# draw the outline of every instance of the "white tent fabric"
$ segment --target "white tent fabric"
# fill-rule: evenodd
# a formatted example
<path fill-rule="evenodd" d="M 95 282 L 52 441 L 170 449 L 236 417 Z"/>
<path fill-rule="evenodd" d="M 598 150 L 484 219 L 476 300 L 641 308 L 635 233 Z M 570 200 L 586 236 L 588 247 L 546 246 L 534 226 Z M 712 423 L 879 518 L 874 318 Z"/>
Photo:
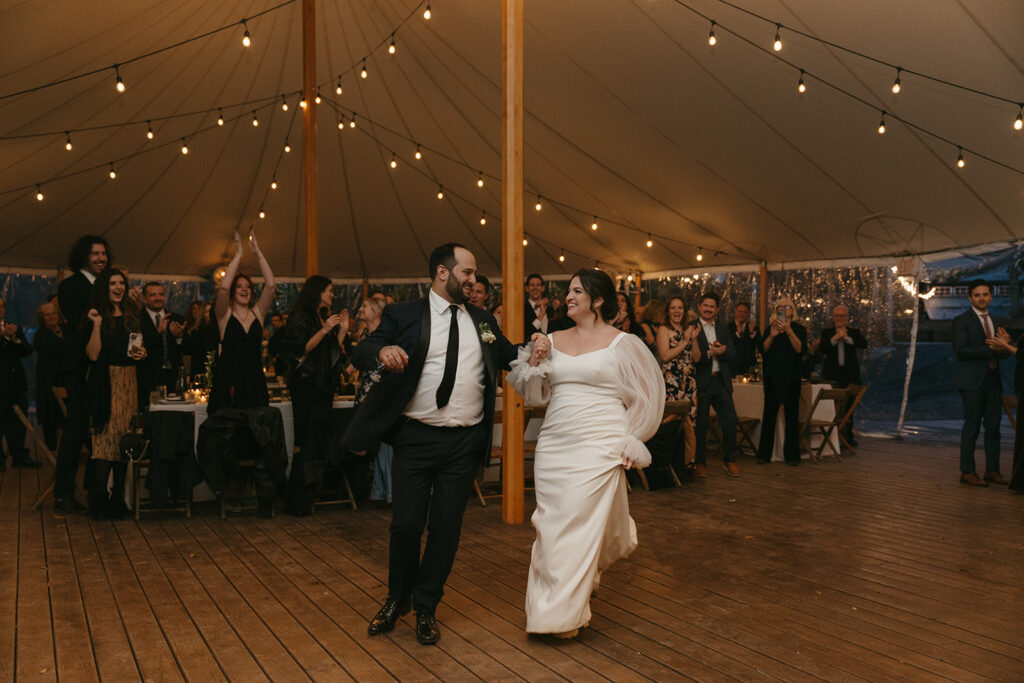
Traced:
<path fill-rule="evenodd" d="M 701 267 L 866 257 L 939 250 L 1024 237 L 1024 133 L 1011 128 L 1018 106 L 903 73 L 901 94 L 889 92 L 896 71 L 783 30 L 783 51 L 770 50 L 775 27 L 717 0 L 687 0 L 686 4 L 716 21 L 717 46 L 707 46 L 710 23 L 674 0 L 526 1 L 526 206 L 542 197 L 543 210 L 527 215 L 526 269 L 558 274 L 598 263 L 613 270 L 665 271 Z M 253 45 L 244 49 L 239 20 L 279 4 L 271 0 L 249 2 L 12 0 L 0 4 L 0 96 L 117 63 L 128 91 L 117 94 L 112 70 L 0 101 L 0 267 L 54 268 L 79 233 L 98 232 L 112 241 L 118 261 L 134 271 L 206 275 L 225 259 L 232 231 L 255 225 L 274 268 L 282 276 L 302 276 L 300 86 L 301 2 L 294 2 L 247 22 Z M 321 271 L 336 277 L 424 276 L 426 253 L 437 243 L 454 239 L 475 250 L 482 273 L 500 271 L 500 2 L 433 0 L 429 22 L 415 0 L 318 2 L 318 81 L 348 119 L 356 111 L 357 127 L 338 131 L 338 111 L 326 101 L 319 106 Z M 1024 3 L 1008 0 L 863 0 L 851 4 L 812 0 L 736 0 L 737 4 L 772 20 L 906 68 L 1011 99 L 1024 100 Z M 230 29 L 135 62 L 137 55 L 234 23 Z M 893 118 L 903 118 L 950 141 L 942 142 Z M 891 112 L 885 136 L 876 133 L 881 111 Z M 828 87 L 822 78 L 868 102 L 862 104 Z M 807 93 L 797 94 L 798 69 L 806 70 Z M 956 168 L 957 145 L 964 147 L 965 168 Z M 66 152 L 64 131 L 72 131 L 73 150 Z M 386 51 L 394 31 L 397 54 Z M 340 72 L 344 93 L 333 92 Z M 365 55 L 368 78 L 358 76 Z M 227 123 L 215 125 L 219 106 Z M 976 157 L 985 154 L 1009 169 Z"/>

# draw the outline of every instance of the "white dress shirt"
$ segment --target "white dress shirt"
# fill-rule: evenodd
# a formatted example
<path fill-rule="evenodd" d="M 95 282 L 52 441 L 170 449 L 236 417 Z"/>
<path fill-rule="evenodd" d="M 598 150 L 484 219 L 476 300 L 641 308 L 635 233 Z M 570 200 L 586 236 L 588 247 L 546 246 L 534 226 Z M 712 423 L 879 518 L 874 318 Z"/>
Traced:
<path fill-rule="evenodd" d="M 430 340 L 424 364 L 415 393 L 404 412 L 405 416 L 432 426 L 448 427 L 469 426 L 477 424 L 483 419 L 484 365 L 483 353 L 478 335 L 471 317 L 463 304 L 456 309 L 459 335 L 459 355 L 455 382 L 449 402 L 444 408 L 437 409 L 436 393 L 444 374 L 451 318 L 450 303 L 431 289 L 428 298 L 430 313 Z"/>
<path fill-rule="evenodd" d="M 702 328 L 708 341 L 709 349 L 717 340 L 717 335 L 714 322 L 710 323 L 700 318 Z M 708 353 L 712 360 L 712 373 L 718 373 L 720 370 L 719 362 L 717 356 L 714 356 Z"/>
<path fill-rule="evenodd" d="M 158 328 L 160 320 L 166 318 L 168 314 L 167 314 L 166 310 L 156 311 L 146 307 L 146 311 L 153 323 L 154 327 Z M 181 336 L 174 337 L 175 341 L 178 345 L 182 344 L 183 339 L 183 335 Z M 165 332 L 169 331 L 169 328 L 165 328 Z"/>
<path fill-rule="evenodd" d="M 80 271 L 86 278 L 90 284 L 94 283 L 97 276 L 87 269 L 81 269 Z"/>
<path fill-rule="evenodd" d="M 972 306 L 972 309 L 978 317 L 987 338 L 995 336 L 996 330 L 990 315 L 985 311 L 980 311 L 976 308 Z"/>
<path fill-rule="evenodd" d="M 548 319 L 546 315 L 546 307 L 539 301 L 528 300 L 527 302 L 533 309 L 536 316 L 532 323 L 536 330 L 546 334 L 548 330 Z"/>

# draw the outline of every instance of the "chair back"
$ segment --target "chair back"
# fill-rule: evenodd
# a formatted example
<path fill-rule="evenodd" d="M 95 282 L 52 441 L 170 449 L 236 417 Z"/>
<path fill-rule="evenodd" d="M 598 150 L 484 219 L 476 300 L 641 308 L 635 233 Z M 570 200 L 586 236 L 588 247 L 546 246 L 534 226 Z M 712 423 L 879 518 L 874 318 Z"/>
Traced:
<path fill-rule="evenodd" d="M 1016 415 L 1018 407 L 1018 400 L 1016 395 L 1002 395 L 1002 404 L 1005 412 L 1015 432 L 1017 429 Z"/>
<path fill-rule="evenodd" d="M 63 387 L 53 387 L 52 391 L 57 401 L 58 405 L 65 419 L 68 415 L 67 402 L 67 389 Z"/>

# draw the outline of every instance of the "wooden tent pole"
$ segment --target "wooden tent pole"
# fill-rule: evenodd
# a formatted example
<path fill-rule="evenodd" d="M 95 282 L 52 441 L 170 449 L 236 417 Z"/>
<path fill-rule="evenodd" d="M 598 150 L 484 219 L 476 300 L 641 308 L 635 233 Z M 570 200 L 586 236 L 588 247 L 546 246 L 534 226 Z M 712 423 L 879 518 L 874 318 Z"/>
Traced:
<path fill-rule="evenodd" d="M 769 314 L 767 310 L 768 306 L 767 279 L 767 268 L 765 263 L 762 262 L 759 273 L 759 307 L 760 329 L 763 335 L 767 327 L 769 318 Z"/>
<path fill-rule="evenodd" d="M 502 27 L 503 102 L 502 125 L 502 201 L 503 205 L 502 236 L 503 325 L 505 335 L 516 342 L 524 337 L 524 321 L 523 192 L 523 64 L 524 0 L 503 0 Z M 505 523 L 514 524 L 523 523 L 525 514 L 523 445 L 525 420 L 523 400 L 506 381 L 503 385 L 502 519 Z"/>
<path fill-rule="evenodd" d="M 303 48 L 302 61 L 303 83 L 303 98 L 306 104 L 303 113 L 303 182 L 306 270 L 306 277 L 316 274 L 319 270 L 318 192 L 317 136 L 316 71 L 316 27 L 315 0 L 302 0 L 302 30 Z"/>
<path fill-rule="evenodd" d="M 641 306 L 642 298 L 642 274 L 639 270 L 635 277 L 635 282 L 634 305 L 637 309 Z M 636 321 L 630 321 L 631 325 Z"/>

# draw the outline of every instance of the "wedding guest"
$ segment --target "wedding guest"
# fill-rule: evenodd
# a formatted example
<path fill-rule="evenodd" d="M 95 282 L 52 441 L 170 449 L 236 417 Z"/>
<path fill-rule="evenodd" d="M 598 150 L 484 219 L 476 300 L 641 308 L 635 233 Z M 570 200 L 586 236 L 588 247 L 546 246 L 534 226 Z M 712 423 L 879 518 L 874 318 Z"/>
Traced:
<path fill-rule="evenodd" d="M 311 513 L 312 497 L 308 487 L 316 481 L 307 447 L 307 436 L 315 427 L 327 425 L 334 395 L 338 391 L 343 359 L 341 348 L 348 331 L 348 310 L 332 315 L 331 310 L 334 299 L 333 285 L 330 279 L 322 275 L 314 275 L 306 280 L 290 313 L 288 325 L 283 329 L 283 337 L 279 350 L 279 357 L 287 367 L 287 382 L 293 406 L 294 424 L 294 453 L 289 481 L 289 513 L 302 516 Z"/>
<path fill-rule="evenodd" d="M 217 349 L 217 329 L 215 324 L 210 321 L 211 303 L 196 301 L 191 304 L 185 319 L 185 325 L 181 350 L 188 360 L 190 376 L 202 375 L 206 372 L 207 358 L 208 353 Z"/>
<path fill-rule="evenodd" d="M 499 327 L 502 327 L 503 323 L 503 304 L 498 302 L 491 311 L 497 322 Z"/>
<path fill-rule="evenodd" d="M 697 415 L 697 387 L 694 363 L 700 360 L 700 348 L 696 341 L 701 329 L 698 324 L 687 324 L 685 320 L 687 311 L 684 300 L 678 295 L 669 299 L 665 324 L 657 331 L 657 342 L 658 356 L 662 366 L 667 401 L 689 400 L 692 404 L 689 412 L 681 418 L 683 422 L 682 429 L 684 437 L 684 462 L 688 470 L 692 464 L 696 448 L 695 422 Z"/>
<path fill-rule="evenodd" d="M 737 351 L 737 360 L 735 370 L 737 375 L 743 375 L 749 372 L 757 364 L 757 356 L 762 343 L 761 335 L 750 315 L 750 305 L 746 302 L 738 302 L 734 308 L 734 314 L 733 321 L 729 323 L 729 332 Z"/>
<path fill-rule="evenodd" d="M 954 318 L 952 328 L 952 345 L 957 358 L 954 374 L 954 384 L 961 395 L 964 407 L 964 420 L 960 443 L 960 482 L 973 486 L 986 486 L 990 483 L 1005 485 L 1000 469 L 1001 379 L 999 362 L 1009 355 L 1009 351 L 1001 347 L 995 333 L 1000 324 L 988 313 L 992 297 L 991 285 L 983 280 L 974 280 L 967 286 L 971 309 Z M 977 477 L 974 454 L 977 439 L 984 421 L 985 474 L 982 478 Z"/>
<path fill-rule="evenodd" d="M 617 310 L 615 318 L 612 322 L 614 327 L 624 332 L 635 334 L 640 331 L 636 318 L 632 300 L 625 293 L 619 292 L 616 294 Z"/>
<path fill-rule="evenodd" d="M 144 307 L 140 322 L 144 345 L 150 352 L 138 368 L 139 404 L 142 408 L 148 405 L 150 392 L 163 385 L 169 395 L 175 393 L 179 371 L 183 366 L 181 347 L 186 322 L 181 316 L 166 309 L 167 298 L 165 288 L 161 283 L 155 281 L 144 284 L 141 291 Z"/>
<path fill-rule="evenodd" d="M 36 312 L 37 329 L 33 342 L 33 347 L 37 355 L 36 372 L 36 419 L 42 428 L 47 447 L 52 451 L 56 450 L 58 442 L 58 431 L 66 422 L 53 390 L 61 385 L 60 375 L 63 361 L 66 351 L 65 346 L 70 335 L 67 325 L 61 322 L 60 310 L 55 303 L 44 303 Z"/>
<path fill-rule="evenodd" d="M 214 368 L 213 382 L 208 403 L 208 412 L 211 416 L 223 407 L 250 408 L 269 406 L 269 400 L 266 379 L 261 361 L 263 322 L 273 300 L 275 285 L 273 273 L 256 240 L 254 233 L 250 233 L 249 244 L 257 259 L 264 281 L 264 287 L 258 300 L 253 301 L 253 284 L 248 275 L 238 272 L 242 254 L 242 243 L 236 231 L 234 237 L 236 252 L 217 290 L 214 310 L 218 329 L 221 350 Z"/>
<path fill-rule="evenodd" d="M 374 458 L 370 499 L 392 502 L 392 486 L 391 475 L 394 450 L 391 444 L 381 441 Z M 383 308 L 382 301 L 371 297 L 364 300 L 358 312 L 358 318 L 366 324 L 360 342 L 374 332 L 380 324 Z M 359 383 L 355 396 L 354 404 L 356 409 L 375 384 L 381 380 L 383 372 L 380 368 L 361 372 L 359 376 Z"/>
<path fill-rule="evenodd" d="M 87 362 L 84 352 L 86 340 L 81 335 L 85 314 L 89 310 L 93 283 L 113 259 L 113 254 L 108 243 L 102 236 L 84 235 L 75 242 L 70 251 L 68 263 L 71 274 L 61 281 L 58 290 L 59 307 L 68 324 L 69 336 L 65 348 L 65 357 L 62 366 L 62 381 L 67 393 L 68 418 L 61 439 L 54 478 L 54 507 L 56 511 L 66 513 L 79 513 L 87 510 L 73 495 L 80 453 L 92 443 L 88 432 L 89 412 L 85 382 Z M 91 479 L 94 467 L 91 463 L 87 468 L 87 480 Z"/>
<path fill-rule="evenodd" d="M 817 345 L 818 353 L 824 356 L 822 376 L 836 387 L 845 388 L 852 384 L 858 385 L 862 384 L 857 351 L 867 348 L 867 342 L 860 330 L 849 325 L 850 315 L 848 307 L 844 305 L 838 305 L 833 310 L 833 326 L 822 329 Z M 854 420 L 852 415 L 843 428 L 843 436 L 850 445 L 854 447 L 858 445 L 854 435 Z M 845 414 L 855 399 L 851 396 L 847 398 L 845 405 L 836 407 Z"/>
<path fill-rule="evenodd" d="M 1015 345 L 1011 340 L 1010 335 L 1003 327 L 999 327 L 996 337 L 996 341 L 992 346 L 993 350 L 1006 354 L 1014 354 L 1016 361 L 1014 383 L 1018 406 L 1024 406 L 1024 335 L 1018 338 Z M 1014 444 L 1011 478 L 1008 484 L 1009 489 L 1018 493 L 1024 493 L 1024 429 L 1017 429 Z"/>
<path fill-rule="evenodd" d="M 469 303 L 485 310 L 489 308 L 489 303 L 491 292 L 491 285 L 489 279 L 480 274 L 477 274 L 471 297 Z"/>
<path fill-rule="evenodd" d="M 93 287 L 92 305 L 82 326 L 81 336 L 87 340 L 85 350 L 89 363 L 87 387 L 90 426 L 92 434 L 92 458 L 95 468 L 89 494 L 89 511 L 93 516 L 119 518 L 127 510 L 124 501 L 124 482 L 127 464 L 121 460 L 120 439 L 130 429 L 132 419 L 138 411 L 136 367 L 148 355 L 141 339 L 141 327 L 137 310 L 127 299 L 128 279 L 122 271 L 112 268 L 100 273 Z M 108 480 L 113 471 L 113 487 L 108 492 Z"/>
<path fill-rule="evenodd" d="M 641 337 L 645 344 L 657 355 L 656 341 L 659 328 L 663 325 L 666 315 L 666 310 L 665 303 L 659 300 L 651 300 L 644 308 L 642 312 L 640 325 Z"/>
<path fill-rule="evenodd" d="M 39 467 L 41 463 L 31 458 L 25 445 L 27 432 L 25 427 L 15 412 L 15 407 L 19 408 L 24 416 L 28 414 L 28 400 L 26 374 L 22 359 L 32 354 L 32 348 L 18 325 L 5 319 L 6 311 L 6 301 L 0 297 L 0 438 L 5 438 L 13 467 Z M 0 469 L 6 469 L 6 457 L 0 449 Z"/>
<path fill-rule="evenodd" d="M 733 364 L 736 358 L 736 352 L 726 324 L 717 321 L 721 297 L 716 292 L 708 291 L 702 295 L 698 305 L 700 331 L 697 338 L 700 355 L 695 366 L 698 395 L 697 399 L 696 450 L 694 471 L 698 481 L 706 477 L 706 452 L 707 434 L 710 424 L 710 407 L 714 406 L 722 434 L 723 466 L 729 476 L 738 477 L 736 426 L 737 420 L 732 393 Z"/>
<path fill-rule="evenodd" d="M 765 464 L 771 461 L 775 445 L 775 431 L 779 407 L 783 407 L 785 420 L 784 457 L 787 465 L 798 466 L 801 461 L 800 428 L 799 410 L 801 383 L 801 360 L 807 346 L 807 330 L 795 320 L 795 307 L 790 297 L 783 297 L 776 302 L 774 309 L 776 314 L 772 320 L 770 330 L 764 339 L 764 405 L 757 459 L 757 464 Z"/>
<path fill-rule="evenodd" d="M 532 273 L 526 279 L 526 286 L 527 300 L 524 306 L 524 328 L 527 334 L 538 332 L 546 334 L 549 330 L 549 324 L 553 315 L 553 310 L 550 305 L 548 298 L 544 280 L 538 273 Z"/>

